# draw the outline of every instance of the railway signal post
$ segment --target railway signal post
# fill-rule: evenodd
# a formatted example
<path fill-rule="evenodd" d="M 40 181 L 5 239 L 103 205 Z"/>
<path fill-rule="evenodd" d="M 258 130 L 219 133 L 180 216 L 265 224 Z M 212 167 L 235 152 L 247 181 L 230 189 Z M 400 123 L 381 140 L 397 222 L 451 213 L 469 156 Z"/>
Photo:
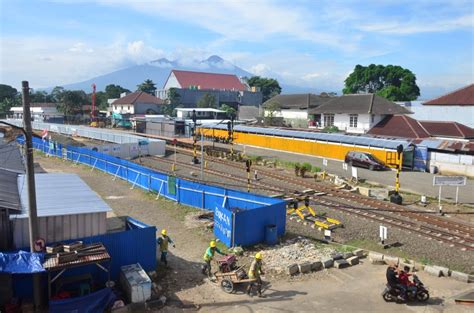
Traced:
<path fill-rule="evenodd" d="M 250 192 L 250 174 L 252 162 L 251 160 L 246 160 L 246 164 L 247 178 L 247 191 Z"/>
<path fill-rule="evenodd" d="M 390 200 L 390 202 L 401 205 L 403 200 L 402 196 L 399 194 L 400 184 L 400 180 L 399 178 L 402 167 L 403 151 L 403 146 L 398 144 L 397 149 L 397 169 L 395 187 L 395 193 L 391 195 Z"/>
<path fill-rule="evenodd" d="M 192 112 L 193 128 L 192 127 L 193 142 L 193 164 L 199 164 L 199 161 L 197 157 L 197 142 L 196 129 L 197 125 L 196 120 L 197 122 L 196 112 L 194 109 Z"/>

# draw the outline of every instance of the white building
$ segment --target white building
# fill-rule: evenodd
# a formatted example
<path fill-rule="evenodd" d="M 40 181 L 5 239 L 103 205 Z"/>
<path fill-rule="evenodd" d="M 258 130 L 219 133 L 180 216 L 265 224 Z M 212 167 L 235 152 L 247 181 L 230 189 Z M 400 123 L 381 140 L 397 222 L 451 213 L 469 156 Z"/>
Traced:
<path fill-rule="evenodd" d="M 158 114 L 162 112 L 162 106 L 164 105 L 164 101 L 154 96 L 142 91 L 137 91 L 124 96 L 112 102 L 109 106 L 109 111 L 113 113 L 124 114 L 129 114 L 133 115 L 140 114 Z"/>
<path fill-rule="evenodd" d="M 55 122 L 62 122 L 64 118 L 64 114 L 59 112 L 56 107 L 58 103 L 31 103 L 30 106 L 31 117 L 33 121 L 37 121 L 48 122 L 48 121 Z M 13 107 L 9 110 L 11 111 L 10 117 L 17 119 L 23 119 L 23 106 L 18 107 Z"/>
<path fill-rule="evenodd" d="M 194 110 L 196 115 L 197 120 L 208 119 L 227 119 L 227 116 L 225 111 L 212 108 L 176 108 L 177 116 L 178 119 L 192 119 L 193 113 Z"/>
<path fill-rule="evenodd" d="M 348 133 L 365 133 L 381 121 L 385 117 L 396 114 L 412 114 L 409 110 L 382 97 L 374 94 L 351 94 L 334 98 L 318 107 L 310 110 L 310 114 L 321 114 L 322 118 L 319 128 L 322 128 L 335 126 L 341 131 Z"/>

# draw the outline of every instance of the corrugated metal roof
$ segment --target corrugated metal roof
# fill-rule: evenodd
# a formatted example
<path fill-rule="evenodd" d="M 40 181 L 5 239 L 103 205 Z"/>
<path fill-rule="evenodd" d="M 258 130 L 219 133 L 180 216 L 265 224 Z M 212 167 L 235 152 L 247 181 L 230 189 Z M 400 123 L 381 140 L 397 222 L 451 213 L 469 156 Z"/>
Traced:
<path fill-rule="evenodd" d="M 385 139 L 337 134 L 327 133 L 320 133 L 301 131 L 284 130 L 273 128 L 268 128 L 252 127 L 239 125 L 234 127 L 234 131 L 259 134 L 271 136 L 276 136 L 294 138 L 338 143 L 347 144 L 351 144 L 382 148 L 395 149 L 400 144 L 406 147 L 411 143 L 407 140 L 393 139 Z M 209 128 L 227 130 L 227 125 L 207 125 L 204 127 Z"/>
<path fill-rule="evenodd" d="M 20 200 L 17 184 L 17 178 L 18 174 L 14 172 L 9 171 L 0 169 L 0 209 L 9 209 L 19 211 L 21 211 Z"/>
<path fill-rule="evenodd" d="M 111 211 L 111 209 L 100 196 L 96 193 L 77 175 L 73 174 L 50 173 L 44 174 L 35 174 L 35 179 L 38 217 L 95 213 Z M 18 180 L 18 187 L 20 195 L 22 210 L 22 214 L 14 216 L 17 218 L 24 218 L 28 217 L 28 198 L 26 184 L 26 175 L 19 175 Z"/>
<path fill-rule="evenodd" d="M 0 138 L 0 169 L 3 169 L 18 173 L 25 173 L 25 167 L 23 163 L 23 159 L 18 146 L 16 142 L 8 143 L 2 138 Z"/>

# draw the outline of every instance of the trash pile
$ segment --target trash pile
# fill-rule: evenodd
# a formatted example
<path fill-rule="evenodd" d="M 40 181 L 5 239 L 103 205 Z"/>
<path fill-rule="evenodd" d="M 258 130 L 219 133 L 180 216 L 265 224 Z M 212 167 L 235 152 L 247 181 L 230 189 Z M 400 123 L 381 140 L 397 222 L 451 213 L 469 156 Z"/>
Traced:
<path fill-rule="evenodd" d="M 333 248 L 317 246 L 312 241 L 302 237 L 299 237 L 294 239 L 289 240 L 282 244 L 273 246 L 273 247 L 262 252 L 264 259 L 264 266 L 269 269 L 274 269 L 279 270 L 284 269 L 289 266 L 296 263 L 312 262 L 330 257 L 336 252 Z"/>

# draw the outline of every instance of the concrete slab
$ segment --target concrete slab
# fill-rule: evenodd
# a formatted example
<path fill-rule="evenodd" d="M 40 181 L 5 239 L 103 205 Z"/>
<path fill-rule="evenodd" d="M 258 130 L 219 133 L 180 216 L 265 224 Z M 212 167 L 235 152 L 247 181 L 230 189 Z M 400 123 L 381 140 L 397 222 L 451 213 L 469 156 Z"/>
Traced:
<path fill-rule="evenodd" d="M 385 265 L 384 259 L 384 255 L 379 253 L 371 252 L 369 252 L 369 255 L 368 255 L 370 263 L 376 265 Z"/>
<path fill-rule="evenodd" d="M 359 264 L 359 258 L 356 256 L 354 256 L 349 258 L 348 257 L 347 261 L 351 266 Z"/>
<path fill-rule="evenodd" d="M 384 255 L 384 260 L 385 264 L 390 265 L 388 264 L 393 264 L 398 265 L 400 263 L 400 259 L 397 257 L 390 256 L 386 255 Z"/>
<path fill-rule="evenodd" d="M 440 266 L 435 266 L 437 265 L 433 266 L 434 267 L 440 270 L 441 271 L 441 275 L 445 277 L 448 277 L 450 275 L 450 271 L 449 268 Z"/>
<path fill-rule="evenodd" d="M 324 268 L 329 268 L 333 267 L 334 263 L 334 260 L 331 258 L 324 258 L 326 259 L 322 259 L 322 263 Z"/>
<path fill-rule="evenodd" d="M 442 271 L 438 268 L 433 266 L 425 266 L 424 269 L 424 271 L 431 275 L 438 277 L 440 277 L 442 275 Z"/>
<path fill-rule="evenodd" d="M 340 253 L 334 253 L 332 254 L 331 255 L 331 256 L 334 261 L 337 260 L 344 258 L 342 257 L 344 256 Z"/>
<path fill-rule="evenodd" d="M 340 260 L 335 260 L 334 262 L 334 266 L 335 268 L 342 269 L 350 266 L 350 265 L 347 260 L 343 259 L 338 259 Z"/>
<path fill-rule="evenodd" d="M 298 274 L 299 270 L 299 268 L 298 264 L 293 264 L 288 266 L 286 271 L 288 275 L 294 275 Z"/>
<path fill-rule="evenodd" d="M 451 271 L 451 277 L 456 280 L 463 282 L 468 283 L 472 280 L 470 280 L 470 275 L 468 274 L 456 271 Z"/>
<path fill-rule="evenodd" d="M 304 274 L 305 273 L 309 273 L 311 270 L 311 263 L 309 262 L 303 262 L 305 263 L 298 264 L 299 272 Z"/>
<path fill-rule="evenodd" d="M 364 256 L 364 254 L 365 254 L 363 249 L 357 249 L 353 251 L 353 254 L 358 257 L 360 258 Z"/>
<path fill-rule="evenodd" d="M 346 259 L 350 258 L 351 257 L 355 255 L 351 252 L 344 252 L 343 254 L 343 258 Z"/>
<path fill-rule="evenodd" d="M 311 270 L 314 271 L 318 271 L 322 269 L 323 267 L 323 265 L 321 261 L 315 261 L 311 263 Z"/>

